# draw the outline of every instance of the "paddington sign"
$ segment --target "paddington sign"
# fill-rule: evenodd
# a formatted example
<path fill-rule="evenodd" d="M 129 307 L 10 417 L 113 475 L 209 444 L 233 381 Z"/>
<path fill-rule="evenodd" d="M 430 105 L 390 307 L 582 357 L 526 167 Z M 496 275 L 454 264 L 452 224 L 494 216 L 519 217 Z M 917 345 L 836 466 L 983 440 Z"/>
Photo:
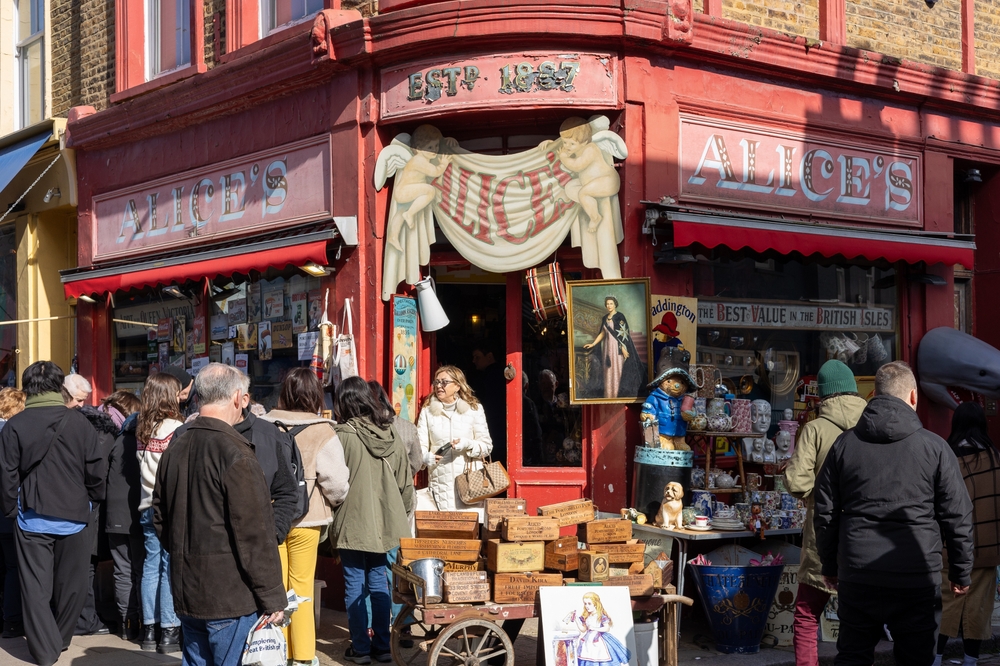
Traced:
<path fill-rule="evenodd" d="M 519 107 L 539 105 L 567 105 L 589 107 L 616 107 L 618 98 L 618 78 L 616 61 L 610 54 L 578 53 L 555 54 L 545 53 L 519 53 L 453 60 L 431 60 L 382 71 L 381 118 L 386 119 L 422 115 L 444 111 Z"/>
<path fill-rule="evenodd" d="M 168 248 L 176 249 L 332 217 L 330 138 L 324 135 L 219 164 L 94 197 L 94 261 L 148 253 Z"/>
<path fill-rule="evenodd" d="M 760 301 L 714 301 L 698 300 L 698 326 L 712 326 L 762 328 L 776 328 L 804 330 L 873 331 L 893 331 L 895 327 L 895 317 L 893 308 L 844 306 L 821 304 L 803 304 Z"/>
<path fill-rule="evenodd" d="M 683 200 L 731 204 L 743 203 L 752 208 L 914 226 L 920 226 L 922 170 L 919 154 L 893 150 L 873 150 L 870 146 L 820 140 L 694 117 L 681 117 L 681 193 Z"/>

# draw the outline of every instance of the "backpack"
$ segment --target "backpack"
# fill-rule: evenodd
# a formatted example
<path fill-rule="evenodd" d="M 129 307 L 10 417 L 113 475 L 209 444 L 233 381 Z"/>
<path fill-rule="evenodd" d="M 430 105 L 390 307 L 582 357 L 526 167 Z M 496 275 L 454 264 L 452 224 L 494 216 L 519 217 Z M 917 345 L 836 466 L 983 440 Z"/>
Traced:
<path fill-rule="evenodd" d="M 294 438 L 309 426 L 301 425 L 292 427 L 276 420 L 275 425 L 289 436 L 288 441 L 290 445 L 290 457 L 293 475 L 296 481 L 299 490 L 298 495 L 296 521 L 308 514 L 312 493 L 315 489 L 315 479 L 307 479 L 314 482 L 313 490 L 308 489 L 307 481 L 304 470 L 304 465 L 301 453 Z"/>

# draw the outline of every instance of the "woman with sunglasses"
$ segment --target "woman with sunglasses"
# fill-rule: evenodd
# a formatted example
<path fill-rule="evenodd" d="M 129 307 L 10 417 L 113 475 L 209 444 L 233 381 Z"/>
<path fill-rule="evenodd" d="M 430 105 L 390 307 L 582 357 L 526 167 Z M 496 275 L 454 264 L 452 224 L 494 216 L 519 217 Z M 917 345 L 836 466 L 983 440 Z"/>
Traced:
<path fill-rule="evenodd" d="M 418 419 L 417 427 L 424 463 L 428 470 L 430 493 L 438 510 L 443 511 L 462 510 L 468 508 L 457 495 L 456 480 L 469 463 L 474 468 L 481 468 L 481 459 L 491 453 L 493 446 L 483 408 L 470 389 L 464 374 L 459 368 L 450 365 L 439 368 L 432 383 L 433 392 L 425 401 Z"/>

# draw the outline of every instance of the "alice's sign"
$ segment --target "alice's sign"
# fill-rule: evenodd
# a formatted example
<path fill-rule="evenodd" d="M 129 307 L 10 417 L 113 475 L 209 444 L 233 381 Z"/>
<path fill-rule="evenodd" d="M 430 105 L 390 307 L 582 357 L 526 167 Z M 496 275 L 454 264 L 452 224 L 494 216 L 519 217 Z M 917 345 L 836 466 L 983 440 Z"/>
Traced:
<path fill-rule="evenodd" d="M 716 301 L 698 300 L 698 326 L 742 327 L 751 328 L 778 328 L 798 330 L 880 331 L 893 331 L 895 327 L 894 309 L 890 307 L 874 307 L 788 303 L 761 301 Z"/>
<path fill-rule="evenodd" d="M 94 259 L 98 261 L 146 253 L 165 248 L 174 249 L 331 217 L 332 205 L 330 138 L 325 135 L 223 163 L 94 197 Z"/>
<path fill-rule="evenodd" d="M 912 226 L 920 226 L 922 169 L 919 154 L 893 150 L 873 151 L 871 147 L 838 142 L 822 141 L 695 117 L 681 117 L 681 196 L 686 201 L 735 204 L 741 202 L 753 208 Z"/>
<path fill-rule="evenodd" d="M 421 279 L 420 267 L 430 261 L 430 247 L 436 240 L 435 223 L 458 252 L 473 265 L 494 273 L 524 270 L 540 264 L 560 246 L 569 233 L 573 247 L 580 247 L 584 266 L 600 269 L 605 280 L 621 277 L 617 245 L 624 239 L 618 196 L 620 181 L 613 160 L 627 158 L 625 142 L 609 128 L 609 120 L 602 115 L 589 119 L 571 118 L 563 123 L 559 138 L 511 155 L 493 156 L 466 151 L 432 125 L 420 125 L 412 135 L 402 133 L 380 152 L 375 165 L 375 189 L 382 190 L 389 177 L 395 177 L 386 228 L 382 298 L 388 301 L 402 280 L 412 285 Z"/>
<path fill-rule="evenodd" d="M 557 55 L 549 53 L 515 53 L 457 60 L 432 60 L 384 70 L 381 74 L 382 87 L 380 111 L 383 119 L 396 118 L 455 110 L 506 108 L 544 104 L 615 108 L 618 101 L 617 61 L 610 54 L 572 53 Z"/>

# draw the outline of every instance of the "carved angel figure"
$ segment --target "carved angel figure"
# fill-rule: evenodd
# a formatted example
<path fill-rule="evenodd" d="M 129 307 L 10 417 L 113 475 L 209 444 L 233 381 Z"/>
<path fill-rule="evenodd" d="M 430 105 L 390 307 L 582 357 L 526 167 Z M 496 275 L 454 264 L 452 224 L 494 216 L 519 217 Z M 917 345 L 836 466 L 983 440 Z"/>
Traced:
<path fill-rule="evenodd" d="M 605 217 L 611 217 L 608 210 L 603 215 L 600 209 L 607 207 L 608 198 L 617 195 L 620 187 L 620 179 L 613 163 L 612 156 L 624 159 L 627 155 L 627 149 L 622 139 L 616 134 L 607 130 L 607 119 L 603 117 L 605 128 L 595 133 L 591 122 L 572 116 L 561 124 L 558 154 L 562 165 L 576 175 L 564 188 L 568 197 L 581 205 L 589 220 L 588 231 L 594 234 Z"/>

